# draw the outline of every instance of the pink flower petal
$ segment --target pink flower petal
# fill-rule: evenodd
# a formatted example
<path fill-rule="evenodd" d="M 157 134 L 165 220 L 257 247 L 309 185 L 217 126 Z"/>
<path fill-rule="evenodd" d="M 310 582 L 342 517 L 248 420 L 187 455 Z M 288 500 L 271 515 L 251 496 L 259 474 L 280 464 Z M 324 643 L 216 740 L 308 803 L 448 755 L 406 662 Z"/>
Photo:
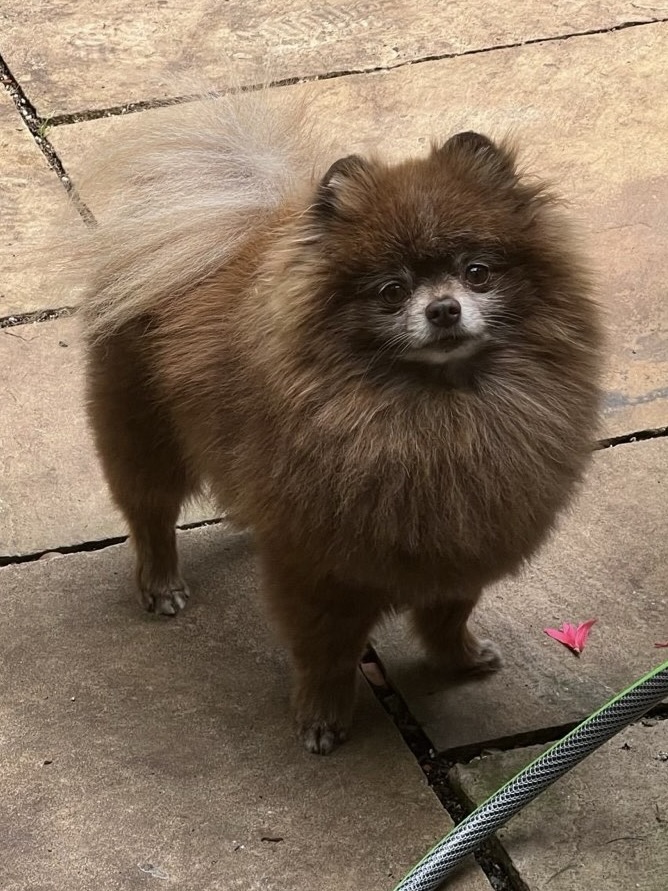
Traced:
<path fill-rule="evenodd" d="M 575 638 L 577 650 L 580 652 L 583 650 L 586 643 L 592 627 L 595 623 L 597 619 L 592 619 L 580 624 L 576 630 Z"/>
<path fill-rule="evenodd" d="M 570 623 L 563 623 L 561 629 L 555 629 L 549 628 L 543 630 L 547 635 L 568 647 L 577 655 L 581 653 L 585 645 L 592 626 L 597 620 L 593 619 L 580 624 L 576 627 Z"/>
<path fill-rule="evenodd" d="M 568 646 L 570 646 L 573 641 L 573 635 L 557 629 L 547 628 L 543 630 L 549 637 Z"/>
<path fill-rule="evenodd" d="M 656 642 L 654 646 L 657 648 L 668 648 L 668 641 L 663 641 L 665 642 Z"/>

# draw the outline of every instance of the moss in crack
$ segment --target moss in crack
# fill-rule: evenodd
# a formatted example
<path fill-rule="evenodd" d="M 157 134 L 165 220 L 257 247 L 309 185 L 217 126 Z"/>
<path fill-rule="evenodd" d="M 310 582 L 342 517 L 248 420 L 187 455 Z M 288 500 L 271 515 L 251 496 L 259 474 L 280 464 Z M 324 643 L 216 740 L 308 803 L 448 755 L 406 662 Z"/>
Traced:
<path fill-rule="evenodd" d="M 50 168 L 54 171 L 69 194 L 77 209 L 87 224 L 94 224 L 94 218 L 90 210 L 81 199 L 62 163 L 55 149 L 49 140 L 47 134 L 53 123 L 53 119 L 41 117 L 25 93 L 2 57 L 0 55 L 0 83 L 6 89 L 25 125 L 45 157 Z"/>

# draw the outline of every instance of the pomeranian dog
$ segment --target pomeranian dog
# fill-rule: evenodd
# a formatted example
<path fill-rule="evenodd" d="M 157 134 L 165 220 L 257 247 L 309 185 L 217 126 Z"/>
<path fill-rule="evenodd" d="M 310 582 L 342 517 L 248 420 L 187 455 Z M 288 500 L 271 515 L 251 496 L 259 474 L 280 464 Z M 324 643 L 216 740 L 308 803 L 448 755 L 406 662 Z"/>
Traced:
<path fill-rule="evenodd" d="M 76 245 L 75 268 L 85 267 L 83 313 L 87 339 L 88 408 L 96 444 L 113 498 L 127 519 L 136 551 L 138 585 L 145 608 L 172 616 L 185 606 L 189 591 L 179 572 L 174 528 L 182 505 L 206 484 L 230 517 L 253 534 L 271 612 L 289 645 L 295 669 L 294 708 L 301 738 L 309 752 L 328 754 L 345 738 L 351 721 L 357 666 L 372 627 L 387 613 L 408 610 L 428 653 L 447 671 L 480 674 L 498 669 L 501 657 L 494 643 L 476 638 L 466 623 L 485 586 L 519 570 L 546 538 L 586 467 L 597 422 L 601 332 L 587 274 L 559 203 L 544 185 L 519 173 L 513 148 L 473 132 L 457 133 L 419 157 L 394 164 L 354 155 L 325 163 L 306 111 L 284 91 L 277 107 L 265 95 L 245 94 L 153 113 L 132 136 L 106 154 L 84 193 L 99 221 Z"/>

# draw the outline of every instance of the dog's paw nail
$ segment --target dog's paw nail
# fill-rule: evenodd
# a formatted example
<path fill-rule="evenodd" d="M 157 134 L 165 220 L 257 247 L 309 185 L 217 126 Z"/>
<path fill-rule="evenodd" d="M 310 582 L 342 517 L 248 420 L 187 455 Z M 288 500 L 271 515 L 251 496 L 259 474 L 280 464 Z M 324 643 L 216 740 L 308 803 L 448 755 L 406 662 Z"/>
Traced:
<path fill-rule="evenodd" d="M 142 599 L 147 611 L 166 616 L 176 616 L 186 605 L 189 594 L 187 587 L 183 584 L 179 585 L 181 586 L 159 591 L 146 591 L 142 592 Z"/>

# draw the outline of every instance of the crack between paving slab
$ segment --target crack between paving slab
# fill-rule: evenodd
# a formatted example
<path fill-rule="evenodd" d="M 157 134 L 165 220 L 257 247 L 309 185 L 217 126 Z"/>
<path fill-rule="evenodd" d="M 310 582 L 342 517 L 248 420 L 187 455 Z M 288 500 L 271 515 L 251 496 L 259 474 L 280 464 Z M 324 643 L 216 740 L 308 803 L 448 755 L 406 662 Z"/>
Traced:
<path fill-rule="evenodd" d="M 0 330 L 28 324 L 50 321 L 64 317 L 71 316 L 76 311 L 76 307 L 60 307 L 62 308 L 45 309 L 27 313 L 11 315 L 0 318 Z"/>
<path fill-rule="evenodd" d="M 9 555 L 0 555 L 0 569 L 9 566 L 35 562 L 49 555 L 69 555 L 99 551 L 126 542 L 130 536 L 122 535 L 75 544 L 53 547 L 27 554 Z M 177 525 L 177 531 L 189 531 L 222 524 L 228 519 L 223 515 L 219 517 Z"/>
<path fill-rule="evenodd" d="M 0 82 L 6 90 L 34 141 L 44 156 L 49 166 L 56 174 L 86 224 L 93 225 L 95 221 L 93 214 L 83 201 L 78 193 L 52 144 L 46 135 L 48 129 L 51 125 L 50 120 L 39 115 L 1 55 L 0 56 Z"/>
<path fill-rule="evenodd" d="M 662 438 L 668 436 L 668 426 L 656 428 L 649 428 L 600 440 L 596 443 L 595 450 L 601 450 L 626 444 L 632 444 L 658 438 Z"/>
<path fill-rule="evenodd" d="M 544 37 L 529 38 L 525 40 L 466 50 L 459 52 L 449 52 L 402 60 L 393 65 L 340 69 L 319 74 L 288 77 L 272 81 L 268 84 L 253 84 L 242 87 L 242 91 L 257 91 L 267 86 L 275 88 L 329 80 L 357 75 L 383 73 L 410 66 L 505 50 L 516 49 L 537 44 L 566 41 L 572 39 L 611 33 L 627 29 L 660 24 L 668 22 L 668 17 L 650 17 L 640 20 L 633 20 L 606 27 L 595 28 Z M 104 108 L 54 115 L 47 119 L 40 118 L 35 111 L 36 119 L 41 126 L 60 126 L 135 113 L 147 110 L 195 101 L 200 97 L 193 95 L 185 95 L 166 98 L 142 100 Z M 222 90 L 222 94 L 236 92 L 233 90 Z"/>
<path fill-rule="evenodd" d="M 496 738 L 479 743 L 450 748 L 441 753 L 439 757 L 444 757 L 452 764 L 467 764 L 476 759 L 492 754 L 510 751 L 515 749 L 546 745 L 559 741 L 579 725 L 585 716 L 579 720 Z M 639 721 L 661 722 L 668 718 L 668 704 L 661 704 L 650 709 L 644 718 Z"/>
<path fill-rule="evenodd" d="M 380 659 L 373 648 L 369 647 L 362 660 L 362 671 L 373 693 L 392 720 L 423 771 L 428 784 L 456 826 L 474 809 L 474 805 L 457 792 L 449 780 L 448 773 L 455 762 L 436 752 L 427 736 L 409 710 L 405 702 L 388 680 Z M 494 837 L 482 844 L 474 856 L 494 891 L 531 891 L 516 871 L 506 853 Z M 365 672 L 364 666 L 373 666 L 375 673 L 368 677 Z M 379 683 L 377 671 L 381 673 L 384 683 Z"/>
<path fill-rule="evenodd" d="M 21 555 L 0 555 L 0 567 L 16 564 L 37 561 L 49 553 L 70 554 L 101 550 L 126 541 L 128 536 L 119 536 L 105 539 L 93 540 L 77 544 L 61 546 Z M 559 738 L 573 728 L 576 724 L 565 724 L 536 731 L 497 739 L 485 743 L 484 748 L 492 747 L 498 750 L 505 750 L 521 746 L 540 744 Z M 46 322 L 73 315 L 76 307 L 64 307 L 57 309 L 48 309 L 26 314 L 0 318 L 0 330 L 7 329 L 26 324 Z M 594 446 L 594 450 L 601 450 L 627 444 L 634 444 L 668 436 L 668 426 L 637 431 L 601 440 Z M 464 747 L 451 753 L 458 761 L 468 760 L 480 754 L 480 747 Z M 178 526 L 178 530 L 188 530 L 221 523 L 226 519 L 222 517 Z"/>

